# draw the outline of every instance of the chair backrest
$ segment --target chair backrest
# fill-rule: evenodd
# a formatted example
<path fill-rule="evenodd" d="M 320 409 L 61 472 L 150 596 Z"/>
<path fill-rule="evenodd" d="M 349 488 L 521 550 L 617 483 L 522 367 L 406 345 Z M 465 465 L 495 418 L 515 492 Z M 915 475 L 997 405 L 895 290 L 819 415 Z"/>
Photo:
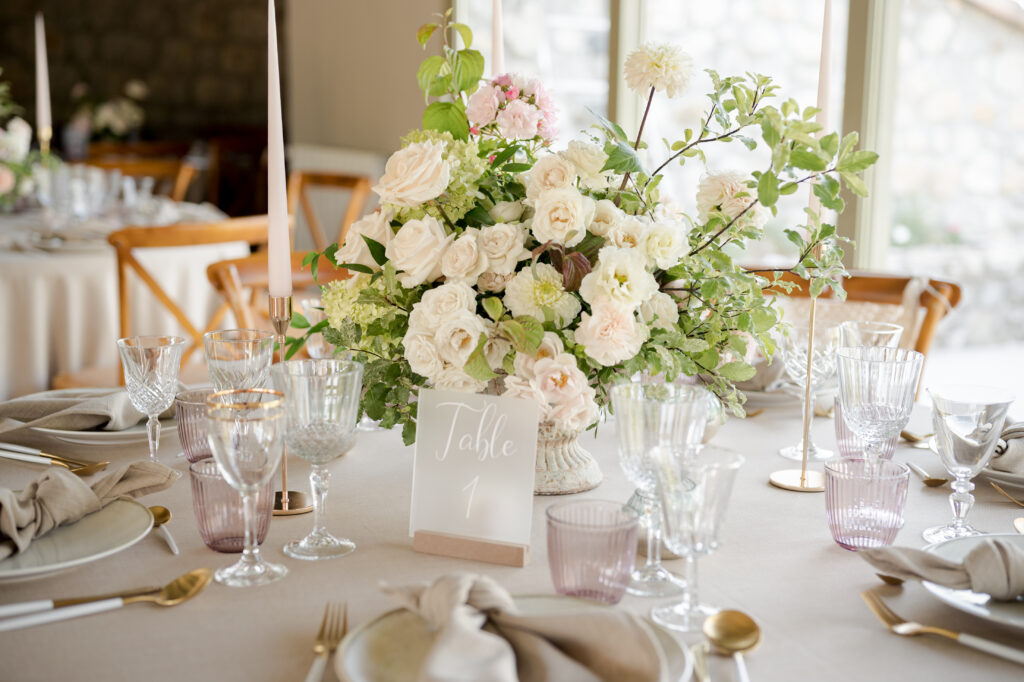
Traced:
<path fill-rule="evenodd" d="M 267 253 L 261 252 L 246 258 L 224 260 L 211 264 L 207 269 L 208 280 L 224 298 L 235 317 L 236 323 L 239 327 L 272 330 L 265 296 L 268 282 Z M 324 257 L 320 257 L 317 280 L 313 278 L 309 266 L 302 267 L 306 253 L 296 251 L 292 256 L 292 283 L 296 290 L 306 289 L 330 281 L 349 278 L 350 274 L 347 269 L 337 268 Z"/>
<path fill-rule="evenodd" d="M 961 290 L 957 284 L 947 281 L 932 279 L 926 281 L 907 276 L 857 271 L 851 271 L 849 278 L 845 279 L 843 285 L 847 293 L 847 302 L 856 302 L 880 304 L 887 307 L 900 308 L 905 305 L 908 293 L 917 297 L 918 313 L 915 317 L 916 329 L 911 331 L 907 345 L 926 355 L 934 339 L 938 322 L 960 302 Z M 788 296 L 807 298 L 809 294 L 807 282 L 795 274 L 786 272 L 781 279 L 798 284 Z M 830 290 L 821 296 L 827 301 L 833 297 Z"/>
<path fill-rule="evenodd" d="M 196 327 L 181 308 L 164 290 L 149 272 L 142 266 L 133 253 L 136 248 L 184 247 L 236 242 L 245 242 L 252 246 L 266 245 L 268 233 L 268 220 L 266 216 L 242 217 L 214 223 L 196 223 L 154 227 L 127 227 L 111 233 L 108 237 L 108 242 L 115 247 L 117 256 L 120 324 L 121 337 L 132 335 L 129 270 L 133 270 L 161 304 L 170 312 L 183 328 L 189 339 L 182 357 L 182 364 L 186 363 L 193 352 L 202 347 L 202 337 L 205 332 L 216 328 L 228 310 L 227 304 L 221 305 L 202 331 Z"/>
<path fill-rule="evenodd" d="M 371 191 L 371 179 L 367 176 L 321 171 L 296 171 L 290 174 L 288 189 L 288 208 L 291 215 L 295 216 L 299 207 L 312 235 L 315 248 L 321 252 L 328 244 L 328 239 L 317 216 L 308 194 L 309 187 L 348 190 L 350 196 L 344 215 L 334 238 L 338 244 L 342 244 L 349 226 L 362 215 Z"/>
<path fill-rule="evenodd" d="M 184 201 L 189 188 L 199 171 L 197 167 L 180 159 L 170 158 L 135 158 L 105 157 L 101 158 L 89 158 L 87 165 L 109 170 L 118 170 L 126 177 L 152 177 L 156 182 L 158 187 L 163 186 L 167 188 L 167 195 L 175 201 Z"/>

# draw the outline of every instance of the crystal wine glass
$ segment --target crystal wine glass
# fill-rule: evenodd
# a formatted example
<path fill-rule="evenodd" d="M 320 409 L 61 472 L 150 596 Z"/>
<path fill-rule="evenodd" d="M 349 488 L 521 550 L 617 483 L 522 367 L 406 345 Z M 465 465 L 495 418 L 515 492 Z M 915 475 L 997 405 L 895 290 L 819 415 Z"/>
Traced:
<path fill-rule="evenodd" d="M 970 492 L 975 486 L 970 480 L 986 466 L 993 453 L 1001 433 L 1007 411 L 1015 396 L 1003 389 L 968 385 L 951 385 L 928 389 L 933 405 L 933 425 L 938 452 L 946 469 L 955 479 L 951 485 L 954 492 L 948 497 L 955 517 L 949 524 L 927 529 L 922 534 L 926 541 L 933 543 L 960 537 L 983 534 L 965 521 L 975 499 Z"/>
<path fill-rule="evenodd" d="M 210 379 L 217 390 L 260 388 L 266 385 L 274 349 L 274 335 L 270 331 L 247 329 L 231 329 L 207 332 L 203 337 L 205 351 Z"/>
<path fill-rule="evenodd" d="M 698 590 L 697 559 L 701 554 L 708 554 L 718 548 L 720 531 L 737 471 L 744 461 L 741 454 L 713 446 L 702 446 L 695 454 L 684 449 L 658 448 L 654 456 L 664 521 L 664 534 L 666 545 L 685 560 L 686 589 L 681 602 L 653 608 L 651 613 L 652 619 L 664 627 L 679 631 L 690 632 L 699 630 L 706 616 L 719 611 L 716 607 L 701 603 Z"/>
<path fill-rule="evenodd" d="M 917 351 L 895 348 L 861 346 L 853 348 L 842 348 L 837 351 L 840 391 L 844 418 L 857 437 L 864 441 L 864 457 L 875 462 L 882 457 L 886 441 L 898 435 L 908 422 L 911 414 L 923 363 L 923 355 Z"/>
<path fill-rule="evenodd" d="M 804 390 L 808 373 L 808 343 L 810 332 L 808 326 L 793 326 L 788 336 L 781 337 L 780 344 L 781 355 L 787 375 L 800 389 L 804 417 L 809 424 L 813 423 L 814 410 L 817 392 L 833 377 L 836 367 L 835 350 L 838 345 L 839 333 L 838 326 L 818 325 L 814 329 L 813 338 L 814 342 L 810 360 L 811 390 L 809 399 Z M 830 459 L 833 455 L 832 451 L 817 447 L 811 439 L 808 429 L 807 457 L 812 461 L 822 461 Z M 802 438 L 796 445 L 788 446 L 781 449 L 778 454 L 788 459 L 802 460 L 804 444 Z"/>
<path fill-rule="evenodd" d="M 288 450 L 311 463 L 310 483 L 313 494 L 314 521 L 312 530 L 305 538 L 286 544 L 283 551 L 293 558 L 315 560 L 341 557 L 353 551 L 356 546 L 351 540 L 333 537 L 325 527 L 325 507 L 330 473 L 325 465 L 349 451 L 356 441 L 356 418 L 362 383 L 363 364 L 339 359 L 311 359 L 279 363 L 273 366 L 273 384 L 285 394 L 288 427 L 285 439 Z"/>
<path fill-rule="evenodd" d="M 287 567 L 266 562 L 262 559 L 256 539 L 256 504 L 259 491 L 272 477 L 282 457 L 286 418 L 283 393 L 268 389 L 234 389 L 214 393 L 208 398 L 207 424 L 208 438 L 214 458 L 227 482 L 241 494 L 245 527 L 244 546 L 241 558 L 234 565 L 216 570 L 215 579 L 223 584 L 234 587 L 244 587 L 266 584 L 283 578 L 287 573 Z"/>
<path fill-rule="evenodd" d="M 875 347 L 898 347 L 904 327 L 896 324 L 870 321 L 851 321 L 842 322 L 839 327 L 840 347 L 870 346 Z M 834 423 L 838 449 L 842 457 L 863 457 L 864 442 L 854 434 L 848 426 L 843 411 L 842 394 L 837 394 L 834 405 Z M 898 434 L 884 444 L 885 459 L 890 457 L 895 448 Z"/>
<path fill-rule="evenodd" d="M 659 382 L 641 383 L 623 383 L 612 388 L 611 395 L 619 441 L 620 464 L 627 477 L 638 489 L 643 501 L 644 521 L 647 525 L 647 556 L 645 566 L 633 572 L 627 591 L 634 595 L 659 597 L 680 594 L 682 587 L 680 580 L 661 565 L 661 511 L 653 455 L 657 449 L 687 451 L 700 443 L 706 423 L 707 391 L 698 386 Z"/>
<path fill-rule="evenodd" d="M 136 336 L 119 339 L 117 345 L 123 369 L 126 387 L 130 401 L 137 410 L 148 416 L 147 427 L 150 460 L 157 461 L 160 433 L 159 415 L 172 405 L 177 391 L 181 357 L 184 346 L 184 339 L 176 336 Z"/>

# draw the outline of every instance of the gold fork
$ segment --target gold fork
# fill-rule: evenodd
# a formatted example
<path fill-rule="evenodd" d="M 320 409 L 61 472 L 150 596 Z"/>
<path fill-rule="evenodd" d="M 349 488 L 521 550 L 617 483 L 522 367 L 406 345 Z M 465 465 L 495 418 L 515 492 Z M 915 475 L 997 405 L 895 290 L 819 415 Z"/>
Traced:
<path fill-rule="evenodd" d="M 328 658 L 347 633 L 347 604 L 340 608 L 337 604 L 327 603 L 323 618 L 313 649 L 316 657 L 305 678 L 306 682 L 318 682 L 322 679 Z"/>
<path fill-rule="evenodd" d="M 1024 665 L 1024 651 L 988 640 L 983 638 L 938 627 L 924 625 L 914 622 L 905 620 L 896 614 L 882 601 L 881 597 L 871 590 L 867 590 L 860 594 L 872 611 L 885 625 L 889 630 L 898 635 L 907 636 L 930 634 L 948 638 L 970 647 Z"/>
<path fill-rule="evenodd" d="M 1015 504 L 1019 506 L 1024 507 L 1024 502 L 1022 502 L 1011 495 L 998 485 L 995 483 L 990 481 L 990 485 L 998 492 L 1009 500 Z"/>

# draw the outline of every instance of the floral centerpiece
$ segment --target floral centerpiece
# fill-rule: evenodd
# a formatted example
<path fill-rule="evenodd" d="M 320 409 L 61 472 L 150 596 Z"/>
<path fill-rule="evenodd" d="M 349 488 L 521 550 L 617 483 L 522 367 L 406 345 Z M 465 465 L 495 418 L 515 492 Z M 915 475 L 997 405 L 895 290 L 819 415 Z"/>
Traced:
<path fill-rule="evenodd" d="M 770 357 L 774 349 L 770 332 L 781 319 L 768 289 L 779 286 L 773 273 L 745 271 L 733 259 L 747 241 L 760 239 L 779 198 L 809 183 L 823 206 L 841 212 L 840 186 L 866 193 L 858 174 L 876 160 L 872 152 L 855 150 L 857 135 L 820 134 L 814 108 L 801 109 L 793 99 L 771 106 L 776 87 L 765 75 L 723 77 L 709 70 L 713 86 L 703 124 L 666 143 L 666 160 L 650 172 L 641 165 L 642 128 L 633 139 L 615 123 L 599 118 L 593 129 L 558 152 L 550 149 L 558 121 L 555 109 L 541 82 L 510 73 L 483 80 L 484 60 L 471 46 L 471 30 L 444 17 L 419 29 L 418 38 L 423 45 L 440 32 L 443 54 L 427 57 L 416 74 L 427 101 L 421 128 L 405 136 L 375 188 L 381 207 L 352 225 L 343 244 L 329 247 L 325 255 L 353 275 L 322 288 L 327 320 L 309 329 L 367 363 L 361 410 L 387 428 L 400 425 L 406 444 L 415 440 L 416 392 L 420 387 L 501 394 L 537 401 L 543 415 L 537 477 L 550 441 L 560 441 L 549 464 L 567 456 L 585 480 L 556 483 L 554 492 L 595 486 L 601 475 L 581 456 L 574 436 L 597 421 L 610 385 L 639 373 L 697 376 L 739 415 L 743 398 L 733 386 L 756 372 L 747 359 L 755 348 Z M 705 162 L 713 143 L 768 148 L 764 169 L 753 173 L 708 172 L 695 190 L 698 215 L 687 216 L 658 191 L 662 173 L 674 163 Z M 808 209 L 806 226 L 785 231 L 800 253 L 792 269 L 810 280 L 814 296 L 829 285 L 841 295 L 842 251 L 833 226 Z M 628 56 L 625 65 L 627 85 L 647 97 L 648 111 L 657 96 L 676 97 L 692 80 L 692 59 L 673 46 L 644 46 Z M 457 34 L 466 46 L 456 50 Z M 306 259 L 315 268 L 316 253 Z"/>
<path fill-rule="evenodd" d="M 0 128 L 0 211 L 8 211 L 14 209 L 21 199 L 32 193 L 32 157 L 30 153 L 32 138 L 32 128 L 27 122 L 15 115 L 19 110 L 10 95 L 9 83 L 0 81 L 0 122 L 6 122 Z"/>
<path fill-rule="evenodd" d="M 143 105 L 149 94 L 149 89 L 145 82 L 139 79 L 132 79 L 124 85 L 122 93 L 103 101 L 92 101 L 89 96 L 89 85 L 81 82 L 75 84 L 71 92 L 71 98 L 77 107 L 70 124 L 74 128 L 87 131 L 93 139 L 110 139 L 120 141 L 128 140 L 138 136 L 145 121 L 145 112 Z"/>

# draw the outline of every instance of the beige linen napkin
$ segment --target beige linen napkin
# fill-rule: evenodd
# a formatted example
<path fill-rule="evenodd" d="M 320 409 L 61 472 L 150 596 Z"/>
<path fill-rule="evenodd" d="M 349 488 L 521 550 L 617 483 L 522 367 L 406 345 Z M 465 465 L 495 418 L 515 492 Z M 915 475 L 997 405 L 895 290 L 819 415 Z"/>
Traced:
<path fill-rule="evenodd" d="M 125 495 L 136 497 L 168 488 L 180 477 L 180 473 L 161 464 L 149 461 L 139 461 L 123 465 L 90 486 L 68 470 L 60 467 L 50 467 L 19 493 L 6 488 L 0 488 L 0 560 L 25 549 L 32 541 L 59 526 L 72 523 Z"/>
<path fill-rule="evenodd" d="M 1024 550 L 1015 545 L 999 539 L 989 538 L 982 541 L 966 555 L 962 563 L 950 561 L 925 551 L 902 547 L 881 547 L 863 550 L 857 553 L 883 574 L 906 580 L 924 580 L 955 589 L 968 589 L 975 592 L 988 594 L 995 600 L 1012 600 L 1024 593 Z"/>
<path fill-rule="evenodd" d="M 1024 475 L 1024 422 L 1017 422 L 1004 428 L 989 465 L 994 470 L 1017 474 Z"/>
<path fill-rule="evenodd" d="M 440 578 L 433 583 L 402 587 L 382 586 L 382 590 L 406 608 L 420 615 L 439 632 L 420 672 L 419 682 L 446 682 L 453 679 L 472 679 L 478 682 L 559 682 L 563 681 L 586 682 L 602 680 L 621 682 L 648 682 L 661 680 L 660 657 L 645 625 L 633 614 L 609 608 L 605 610 L 534 616 L 519 615 L 508 592 L 487 575 L 451 574 Z"/>
<path fill-rule="evenodd" d="M 104 430 L 115 431 L 126 429 L 138 423 L 144 416 L 132 406 L 127 393 L 124 389 L 84 389 L 48 391 L 27 395 L 0 403 L 0 434 L 30 427 L 39 427 L 70 430 L 83 430 L 100 428 Z"/>

